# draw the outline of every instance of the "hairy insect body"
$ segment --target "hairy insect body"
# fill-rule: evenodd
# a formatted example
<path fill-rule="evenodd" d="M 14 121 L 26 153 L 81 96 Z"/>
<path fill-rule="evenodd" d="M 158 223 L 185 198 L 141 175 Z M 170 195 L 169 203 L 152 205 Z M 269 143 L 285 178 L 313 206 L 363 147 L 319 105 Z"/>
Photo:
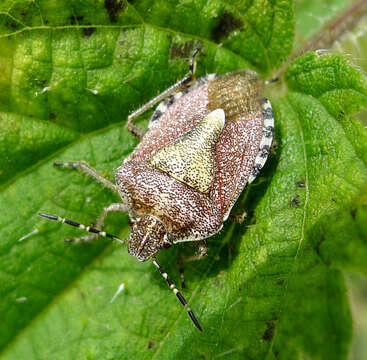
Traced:
<path fill-rule="evenodd" d="M 141 261 L 145 261 L 171 242 L 194 241 L 205 239 L 220 231 L 238 197 L 246 185 L 253 180 L 264 163 L 271 144 L 271 137 L 266 137 L 265 131 L 272 131 L 272 115 L 268 125 L 266 118 L 271 108 L 270 103 L 260 97 L 261 83 L 256 73 L 250 70 L 246 70 L 219 76 L 212 74 L 199 79 L 190 87 L 169 98 L 158 106 L 150 121 L 149 129 L 138 146 L 116 173 L 116 182 L 123 198 L 129 202 L 132 229 L 129 242 L 134 243 L 129 248 L 129 252 Z"/>
<path fill-rule="evenodd" d="M 194 57 L 197 53 L 197 48 L 191 59 L 188 75 L 130 115 L 126 125 L 133 134 L 141 138 L 139 145 L 117 170 L 114 185 L 84 162 L 54 162 L 55 166 L 79 169 L 121 196 L 123 202 L 111 204 L 104 209 L 94 226 L 89 226 L 55 215 L 39 213 L 40 216 L 88 231 L 90 235 L 66 240 L 70 242 L 87 242 L 98 236 L 106 237 L 121 243 L 127 242 L 102 230 L 107 213 L 115 211 L 128 212 L 131 220 L 131 231 L 128 241 L 128 252 L 140 261 L 151 260 L 183 306 L 196 327 L 201 331 L 201 326 L 183 296 L 157 261 L 155 255 L 163 248 L 169 247 L 173 243 L 204 240 L 220 231 L 238 197 L 244 188 L 255 179 L 266 160 L 272 143 L 274 122 L 270 101 L 261 98 L 262 83 L 254 71 L 244 70 L 220 76 L 213 74 L 200 78 L 192 83 L 195 68 Z M 163 99 L 152 115 L 147 133 L 133 123 L 134 119 Z M 205 255 L 207 249 L 201 244 L 201 254 Z"/>

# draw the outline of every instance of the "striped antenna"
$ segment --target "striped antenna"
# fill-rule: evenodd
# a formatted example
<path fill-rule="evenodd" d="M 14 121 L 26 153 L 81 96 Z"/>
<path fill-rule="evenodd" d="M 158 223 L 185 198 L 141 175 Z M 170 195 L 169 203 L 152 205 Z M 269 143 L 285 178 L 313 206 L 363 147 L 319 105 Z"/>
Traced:
<path fill-rule="evenodd" d="M 115 236 L 90 226 L 86 226 L 77 222 L 68 219 L 53 215 L 49 214 L 42 213 L 38 213 L 39 216 L 46 218 L 50 220 L 57 221 L 85 230 L 91 233 L 93 233 L 103 237 L 106 237 L 116 241 L 122 244 L 125 244 L 125 241 L 120 239 L 119 238 Z"/>
<path fill-rule="evenodd" d="M 153 263 L 158 269 L 161 274 L 166 281 L 169 286 L 182 304 L 186 309 L 188 313 L 188 314 L 195 325 L 201 332 L 203 330 L 202 329 L 196 317 L 193 312 L 189 307 L 187 303 L 187 302 L 183 296 L 178 290 L 168 275 L 163 269 L 157 262 L 155 258 L 152 258 Z"/>

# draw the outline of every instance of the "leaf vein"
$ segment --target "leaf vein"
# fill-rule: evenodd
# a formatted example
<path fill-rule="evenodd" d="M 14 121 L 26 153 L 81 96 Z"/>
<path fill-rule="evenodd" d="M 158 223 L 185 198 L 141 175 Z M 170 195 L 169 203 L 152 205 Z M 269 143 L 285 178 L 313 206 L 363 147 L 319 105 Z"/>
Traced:
<path fill-rule="evenodd" d="M 309 178 L 308 167 L 306 146 L 304 138 L 303 130 L 298 114 L 288 99 L 287 101 L 296 119 L 299 131 L 300 139 L 303 149 L 303 156 L 305 172 L 305 200 L 303 208 L 303 215 L 301 227 L 301 235 L 298 244 L 297 250 L 294 259 L 293 265 L 289 272 L 288 276 L 285 282 L 283 297 L 285 298 L 287 293 L 290 278 L 295 269 L 297 260 L 303 241 L 305 237 L 305 231 L 307 211 L 308 204 L 310 196 L 309 193 Z M 266 358 L 269 358 L 272 353 L 272 350 L 278 329 L 280 321 L 280 317 L 282 313 L 284 308 L 285 303 L 284 301 L 280 303 L 279 314 L 278 319 L 274 327 L 274 335 L 271 341 L 268 352 Z"/>

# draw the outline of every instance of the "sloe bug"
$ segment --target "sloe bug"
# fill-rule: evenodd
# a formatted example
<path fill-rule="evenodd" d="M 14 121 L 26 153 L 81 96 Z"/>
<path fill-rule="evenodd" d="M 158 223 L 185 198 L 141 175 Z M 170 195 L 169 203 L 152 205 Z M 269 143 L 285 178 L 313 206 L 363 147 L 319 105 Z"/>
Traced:
<path fill-rule="evenodd" d="M 89 241 L 98 236 L 108 237 L 121 243 L 126 242 L 103 231 L 104 220 L 109 211 L 127 212 L 130 216 L 131 232 L 128 241 L 128 252 L 140 261 L 151 259 L 177 297 L 187 310 L 190 317 L 198 329 L 202 329 L 197 319 L 180 292 L 156 260 L 156 254 L 173 243 L 204 240 L 220 231 L 238 197 L 246 186 L 253 181 L 265 163 L 269 153 L 273 138 L 274 120 L 270 101 L 261 97 L 262 82 L 255 71 L 242 70 L 222 75 L 210 74 L 198 79 L 194 78 L 196 49 L 191 58 L 188 75 L 130 115 L 126 125 L 129 131 L 141 140 L 133 152 L 116 171 L 115 184 L 107 180 L 84 162 L 54 162 L 55 166 L 77 168 L 120 195 L 123 202 L 106 206 L 93 228 L 55 215 L 39 213 L 43 217 L 81 228 L 93 234 L 70 240 L 70 242 Z M 147 132 L 135 125 L 133 120 L 160 101 L 152 116 Z"/>

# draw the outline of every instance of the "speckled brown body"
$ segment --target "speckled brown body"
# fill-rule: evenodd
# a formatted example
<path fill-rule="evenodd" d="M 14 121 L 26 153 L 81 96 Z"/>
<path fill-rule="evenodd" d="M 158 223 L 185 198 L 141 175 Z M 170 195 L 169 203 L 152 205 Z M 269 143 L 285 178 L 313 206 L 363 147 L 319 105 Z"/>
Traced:
<path fill-rule="evenodd" d="M 90 235 L 68 240 L 68 242 L 87 242 L 99 236 L 110 238 L 120 243 L 127 242 L 129 254 L 141 261 L 151 260 L 185 309 L 196 327 L 202 332 L 202 327 L 183 296 L 157 261 L 156 254 L 173 243 L 206 239 L 219 231 L 230 212 L 232 207 L 245 186 L 253 181 L 266 161 L 272 141 L 274 121 L 270 102 L 260 96 L 262 84 L 254 71 L 245 70 L 220 76 L 212 74 L 196 80 L 191 86 L 187 87 L 192 81 L 195 68 L 194 58 L 200 49 L 195 49 L 192 56 L 188 75 L 129 115 L 126 127 L 130 132 L 142 140 L 133 152 L 116 171 L 116 185 L 109 181 L 84 162 L 54 162 L 55 166 L 79 169 L 110 189 L 119 193 L 123 201 L 111 204 L 103 209 L 94 226 L 88 226 L 69 219 L 46 213 L 38 213 L 42 217 L 67 224 L 88 231 Z M 129 239 L 125 241 L 102 230 L 106 215 L 111 211 L 128 212 L 130 216 L 131 231 Z M 147 132 L 133 124 L 133 120 L 163 99 L 152 115 Z M 205 254 L 205 249 L 201 245 L 201 255 Z"/>
<path fill-rule="evenodd" d="M 199 79 L 190 87 L 166 100 L 158 106 L 150 121 L 149 129 L 138 146 L 116 173 L 116 181 L 123 199 L 129 202 L 131 218 L 136 219 L 149 214 L 160 221 L 166 230 L 169 239 L 175 242 L 200 240 L 210 237 L 220 230 L 232 207 L 245 186 L 254 179 L 265 162 L 272 141 L 273 120 L 270 103 L 260 96 L 262 84 L 255 72 L 245 70 L 220 76 L 210 75 Z M 179 140 L 185 145 L 193 139 L 195 130 L 203 123 L 203 119 L 217 109 L 224 109 L 225 121 L 217 137 L 204 142 L 210 141 L 209 145 L 214 147 L 208 156 L 209 150 L 203 150 L 203 164 L 212 162 L 214 170 L 205 175 L 205 183 L 192 171 L 182 174 L 171 169 L 175 163 L 165 164 L 162 155 L 162 148 L 168 153 L 178 153 L 177 159 L 184 159 L 186 153 L 194 159 L 197 154 L 191 155 L 190 148 L 186 148 L 184 155 L 180 152 Z M 190 160 L 193 170 L 203 166 L 199 160 Z"/>

